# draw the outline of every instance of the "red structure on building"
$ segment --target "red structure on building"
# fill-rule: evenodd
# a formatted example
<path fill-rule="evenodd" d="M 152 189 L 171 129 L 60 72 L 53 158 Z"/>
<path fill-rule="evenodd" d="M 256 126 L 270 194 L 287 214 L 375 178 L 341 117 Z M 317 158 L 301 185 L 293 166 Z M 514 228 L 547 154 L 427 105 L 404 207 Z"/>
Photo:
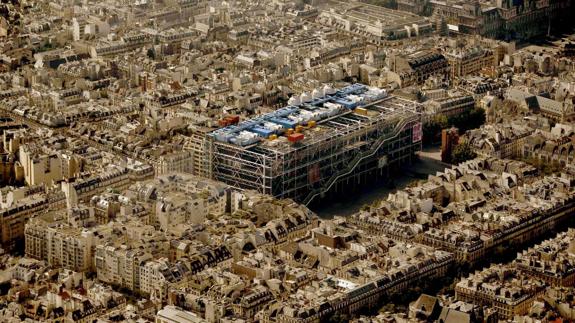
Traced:
<path fill-rule="evenodd" d="M 442 142 L 441 145 L 441 160 L 444 162 L 450 162 L 452 151 L 455 146 L 459 143 L 459 132 L 457 128 L 453 127 L 449 129 L 443 129 L 441 137 Z"/>

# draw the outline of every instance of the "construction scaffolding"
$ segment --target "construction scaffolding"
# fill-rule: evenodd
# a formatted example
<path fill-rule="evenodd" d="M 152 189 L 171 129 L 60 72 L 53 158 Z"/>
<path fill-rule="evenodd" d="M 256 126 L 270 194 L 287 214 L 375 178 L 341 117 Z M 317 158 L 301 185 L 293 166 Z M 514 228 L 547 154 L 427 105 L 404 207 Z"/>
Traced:
<path fill-rule="evenodd" d="M 297 125 L 297 138 L 293 139 L 292 129 L 286 130 L 285 136 L 273 134 L 268 138 L 244 145 L 238 144 L 239 140 L 217 140 L 217 133 L 210 137 L 208 146 L 211 153 L 211 172 L 212 178 L 240 188 L 249 189 L 281 198 L 291 198 L 306 205 L 330 192 L 345 190 L 347 185 L 361 185 L 365 179 L 384 178 L 389 176 L 389 170 L 398 165 L 410 163 L 415 152 L 421 150 L 421 121 L 417 103 L 395 97 L 386 96 L 351 108 L 340 109 L 338 113 L 317 121 L 308 121 L 305 126 Z M 313 112 L 317 105 L 303 105 L 298 108 Z M 277 114 L 269 118 L 277 120 Z M 223 130 L 219 135 L 228 134 Z"/>

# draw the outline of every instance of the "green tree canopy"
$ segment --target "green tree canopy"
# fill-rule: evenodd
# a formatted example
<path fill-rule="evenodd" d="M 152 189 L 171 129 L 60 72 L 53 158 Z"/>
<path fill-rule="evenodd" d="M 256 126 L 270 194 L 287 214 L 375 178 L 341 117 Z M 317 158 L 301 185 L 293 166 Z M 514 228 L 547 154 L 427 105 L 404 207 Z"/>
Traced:
<path fill-rule="evenodd" d="M 449 125 L 447 117 L 443 115 L 435 115 L 429 122 L 424 125 L 423 130 L 423 138 L 424 144 L 431 144 L 439 141 L 442 129 L 448 128 Z"/>
<path fill-rule="evenodd" d="M 423 144 L 432 144 L 441 140 L 441 130 L 452 127 L 458 128 L 460 134 L 462 134 L 469 130 L 478 128 L 485 123 L 486 119 L 485 109 L 477 107 L 472 109 L 448 118 L 443 115 L 437 115 L 424 125 L 423 130 Z"/>
<path fill-rule="evenodd" d="M 154 48 L 152 47 L 147 50 L 147 55 L 150 59 L 154 60 L 156 57 L 156 53 Z"/>
<path fill-rule="evenodd" d="M 451 163 L 454 164 L 458 164 L 477 157 L 477 155 L 473 150 L 471 146 L 468 142 L 463 141 L 456 145 L 452 152 L 451 157 Z"/>

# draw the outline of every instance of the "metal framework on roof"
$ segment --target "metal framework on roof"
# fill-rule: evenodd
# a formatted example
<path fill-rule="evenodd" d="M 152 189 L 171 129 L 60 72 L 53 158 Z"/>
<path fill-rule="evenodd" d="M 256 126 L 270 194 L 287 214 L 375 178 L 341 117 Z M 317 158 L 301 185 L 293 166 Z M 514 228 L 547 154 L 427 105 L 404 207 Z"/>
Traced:
<path fill-rule="evenodd" d="M 237 133 L 258 123 L 264 118 L 271 119 L 271 114 L 241 123 L 236 126 L 223 128 L 208 136 L 207 151 L 211 152 L 209 169 L 213 178 L 239 188 L 250 189 L 279 198 L 291 198 L 301 203 L 308 204 L 334 191 L 343 191 L 351 185 L 357 185 L 369 180 L 389 177 L 389 170 L 401 165 L 411 163 L 414 152 L 421 150 L 421 123 L 417 104 L 397 97 L 386 97 L 366 104 L 355 110 L 345 109 L 337 115 L 317 121 L 317 126 L 301 131 L 306 136 L 303 141 L 296 143 L 289 142 L 285 137 L 273 140 L 263 139 L 255 143 L 243 145 L 225 140 L 229 136 L 217 138 L 217 134 Z M 272 116 L 287 113 L 287 109 L 279 109 Z"/>

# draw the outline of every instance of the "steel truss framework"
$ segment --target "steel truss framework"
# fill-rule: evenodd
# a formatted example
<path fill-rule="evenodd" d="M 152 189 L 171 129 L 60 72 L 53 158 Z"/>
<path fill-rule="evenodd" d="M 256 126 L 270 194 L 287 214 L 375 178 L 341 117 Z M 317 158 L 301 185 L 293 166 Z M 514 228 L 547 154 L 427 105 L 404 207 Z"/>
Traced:
<path fill-rule="evenodd" d="M 336 117 L 322 121 L 319 125 L 325 131 L 305 140 L 303 144 L 276 146 L 257 144 L 245 147 L 210 140 L 211 162 L 212 177 L 236 187 L 255 190 L 259 192 L 282 198 L 290 198 L 308 205 L 314 198 L 323 197 L 327 193 L 341 189 L 341 185 L 352 183 L 362 184 L 363 180 L 372 177 L 387 177 L 389 168 L 405 163 L 410 163 L 415 152 L 421 149 L 421 141 L 413 141 L 413 127 L 420 122 L 420 115 L 412 102 L 395 97 L 390 97 L 365 107 L 369 112 L 365 116 L 350 111 Z"/>

